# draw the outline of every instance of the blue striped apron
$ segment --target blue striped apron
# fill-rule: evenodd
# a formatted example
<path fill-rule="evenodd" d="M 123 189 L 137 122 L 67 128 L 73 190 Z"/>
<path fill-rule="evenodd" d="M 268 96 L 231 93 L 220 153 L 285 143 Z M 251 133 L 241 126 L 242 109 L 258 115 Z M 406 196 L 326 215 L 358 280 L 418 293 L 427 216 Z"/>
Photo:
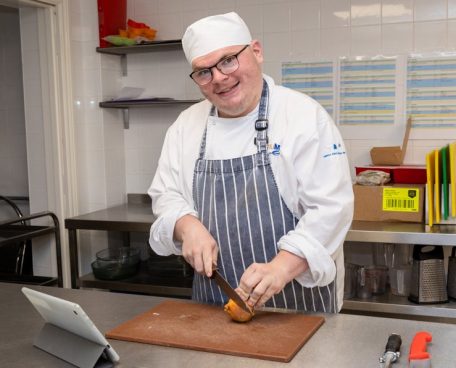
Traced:
<path fill-rule="evenodd" d="M 193 180 L 193 199 L 201 221 L 215 239 L 219 247 L 218 266 L 221 273 L 234 288 L 238 286 L 241 277 L 247 267 L 253 263 L 266 263 L 272 260 L 278 252 L 277 243 L 282 236 L 295 228 L 298 220 L 287 207 L 280 195 L 271 167 L 267 150 L 268 138 L 267 134 L 268 124 L 267 115 L 269 93 L 267 84 L 264 80 L 258 119 L 255 123 L 257 153 L 249 156 L 220 160 L 204 160 L 206 143 L 206 130 L 203 135 L 198 158 L 195 165 Z M 275 295 L 266 303 L 266 307 L 283 308 L 307 311 L 337 312 L 337 304 L 335 280 L 325 287 L 305 288 L 293 279 L 279 294 Z M 193 299 L 201 302 L 220 305 L 227 303 L 227 298 L 213 280 L 195 273 L 193 284 Z M 216 114 L 213 106 L 210 115 Z"/>

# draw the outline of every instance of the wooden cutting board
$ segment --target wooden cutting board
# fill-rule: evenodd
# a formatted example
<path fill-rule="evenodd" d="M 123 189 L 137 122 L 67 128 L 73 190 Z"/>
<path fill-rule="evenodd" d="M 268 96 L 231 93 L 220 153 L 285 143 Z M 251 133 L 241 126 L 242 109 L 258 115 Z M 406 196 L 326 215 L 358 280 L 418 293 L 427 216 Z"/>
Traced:
<path fill-rule="evenodd" d="M 285 362 L 289 362 L 299 350 L 318 329 L 325 322 L 323 317 L 298 314 L 258 311 L 252 320 L 247 323 L 236 323 L 224 312 L 222 307 L 181 301 L 165 301 L 148 311 L 122 324 L 106 333 L 107 338 L 196 350 Z"/>

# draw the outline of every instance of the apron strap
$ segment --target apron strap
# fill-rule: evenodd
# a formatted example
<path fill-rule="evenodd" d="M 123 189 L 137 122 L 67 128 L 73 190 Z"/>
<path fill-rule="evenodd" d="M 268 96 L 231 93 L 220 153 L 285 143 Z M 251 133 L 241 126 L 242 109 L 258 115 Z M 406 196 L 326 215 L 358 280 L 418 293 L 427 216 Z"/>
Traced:
<path fill-rule="evenodd" d="M 257 131 L 257 135 L 254 139 L 254 144 L 257 145 L 257 149 L 258 153 L 267 152 L 268 137 L 267 133 L 268 129 L 268 120 L 269 90 L 268 86 L 265 80 L 263 78 L 263 86 L 262 93 L 260 101 L 258 118 L 255 123 L 255 130 Z"/>

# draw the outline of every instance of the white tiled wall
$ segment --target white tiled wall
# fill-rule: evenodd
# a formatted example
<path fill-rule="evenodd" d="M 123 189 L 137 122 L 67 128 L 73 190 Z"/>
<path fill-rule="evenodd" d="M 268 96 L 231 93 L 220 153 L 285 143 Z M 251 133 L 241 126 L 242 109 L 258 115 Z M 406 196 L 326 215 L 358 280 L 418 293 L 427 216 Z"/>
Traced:
<path fill-rule="evenodd" d="M 24 109 L 24 98 L 22 84 L 21 49 L 20 36 L 19 13 L 17 9 L 9 8 L 0 6 L 0 195 L 13 196 L 28 196 L 27 156 Z"/>
<path fill-rule="evenodd" d="M 180 39 L 188 24 L 203 16 L 235 10 L 242 16 L 250 27 L 253 35 L 263 43 L 265 50 L 264 71 L 281 83 L 281 62 L 293 60 L 314 60 L 346 56 L 368 56 L 405 54 L 413 52 L 456 51 L 456 0 L 304 0 L 127 0 L 127 16 L 158 29 L 157 39 Z M 70 4 L 72 13 L 72 42 L 75 88 L 75 102 L 78 131 L 78 148 L 81 191 L 80 195 L 81 211 L 94 209 L 120 200 L 127 192 L 145 192 L 152 180 L 166 129 L 178 115 L 182 107 L 130 109 L 130 130 L 123 130 L 120 112 L 97 109 L 99 99 L 113 97 L 122 86 L 137 86 L 145 88 L 148 95 L 182 98 L 200 98 L 199 92 L 188 77 L 190 69 L 180 51 L 128 55 L 128 76 L 121 76 L 119 57 L 96 54 L 94 50 L 98 43 L 97 35 L 96 0 L 72 0 Z M 431 148 L 442 146 L 446 140 L 412 140 L 409 144 L 405 163 L 423 163 L 424 153 Z M 361 139 L 346 139 L 351 165 L 369 163 L 369 150 L 374 142 Z M 388 145 L 392 142 L 375 141 L 379 145 Z M 402 132 L 398 132 L 399 143 Z"/>

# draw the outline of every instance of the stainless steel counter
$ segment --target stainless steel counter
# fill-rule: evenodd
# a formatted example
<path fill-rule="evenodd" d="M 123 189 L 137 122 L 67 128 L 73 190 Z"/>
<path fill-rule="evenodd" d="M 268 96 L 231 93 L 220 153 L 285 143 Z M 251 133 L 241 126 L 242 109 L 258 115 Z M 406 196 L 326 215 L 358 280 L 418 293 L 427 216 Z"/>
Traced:
<path fill-rule="evenodd" d="M 136 231 L 143 232 L 148 232 L 155 218 L 151 211 L 150 199 L 147 195 L 137 194 L 129 194 L 128 204 L 121 205 L 82 215 L 65 220 L 65 226 L 68 230 L 70 249 L 71 284 L 73 288 L 80 287 L 109 289 L 125 292 L 133 292 L 180 297 L 189 297 L 191 293 L 191 280 L 178 280 L 168 284 L 155 280 L 149 280 L 147 276 L 142 281 L 134 280 L 104 282 L 94 279 L 92 274 L 79 276 L 77 230 L 84 229 L 107 231 L 121 231 L 128 236 L 128 232 Z M 416 223 L 391 223 L 354 221 L 346 237 L 346 241 L 357 242 L 398 243 L 413 244 L 429 244 L 451 246 L 456 244 L 456 225 L 443 225 L 431 227 Z M 452 303 L 430 306 L 413 304 L 404 297 L 395 297 L 387 294 L 385 297 L 375 298 L 371 300 L 347 300 L 344 304 L 343 310 L 358 313 L 383 313 L 435 318 L 447 318 L 456 319 L 456 304 Z"/>
<path fill-rule="evenodd" d="M 379 367 L 378 358 L 383 352 L 388 335 L 393 332 L 400 334 L 403 340 L 401 351 L 403 355 L 398 362 L 393 365 L 394 368 L 407 367 L 407 356 L 412 336 L 419 331 L 425 330 L 433 334 L 433 341 L 428 349 L 432 356 L 432 368 L 447 368 L 456 366 L 456 357 L 452 350 L 456 339 L 456 326 L 449 324 L 338 314 L 340 315 L 325 315 L 325 323 L 305 345 L 289 364 L 211 353 L 112 340 L 110 341 L 121 357 L 118 368 L 145 367 L 188 368 L 192 367 L 205 368 L 242 368 L 246 367 L 265 368 L 277 367 L 298 368 L 355 368 Z M 43 321 L 30 303 L 25 298 L 20 291 L 21 285 L 0 283 L 0 321 L 2 341 L 0 345 L 0 366 L 9 368 L 58 367 L 70 367 L 72 366 L 32 346 L 33 339 L 42 327 Z M 103 333 L 123 322 L 153 307 L 165 299 L 157 297 L 86 290 L 62 289 L 46 287 L 32 287 L 38 290 L 79 303 Z"/>

